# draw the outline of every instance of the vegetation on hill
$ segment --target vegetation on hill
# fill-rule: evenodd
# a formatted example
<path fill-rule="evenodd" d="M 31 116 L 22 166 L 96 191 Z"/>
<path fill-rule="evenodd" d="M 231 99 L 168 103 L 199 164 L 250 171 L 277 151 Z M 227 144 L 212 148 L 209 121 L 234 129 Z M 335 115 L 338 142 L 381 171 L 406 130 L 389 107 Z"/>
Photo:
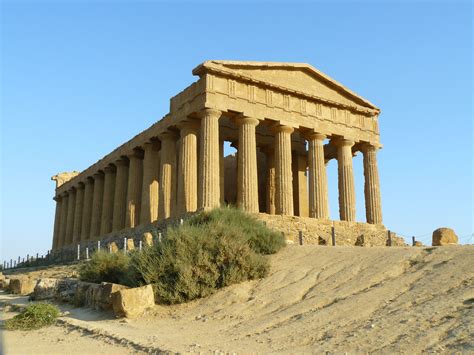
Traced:
<path fill-rule="evenodd" d="M 182 226 L 169 227 L 161 243 L 157 243 L 140 251 L 133 251 L 126 256 L 120 253 L 111 254 L 103 253 L 94 254 L 91 261 L 84 263 L 80 269 L 81 280 L 93 282 L 107 281 L 133 286 L 152 284 L 157 302 L 169 304 L 185 302 L 210 295 L 218 289 L 238 282 L 265 277 L 269 270 L 269 263 L 265 255 L 276 253 L 286 244 L 281 233 L 272 231 L 254 217 L 234 208 L 221 208 L 206 212 L 200 212 L 187 219 Z"/>

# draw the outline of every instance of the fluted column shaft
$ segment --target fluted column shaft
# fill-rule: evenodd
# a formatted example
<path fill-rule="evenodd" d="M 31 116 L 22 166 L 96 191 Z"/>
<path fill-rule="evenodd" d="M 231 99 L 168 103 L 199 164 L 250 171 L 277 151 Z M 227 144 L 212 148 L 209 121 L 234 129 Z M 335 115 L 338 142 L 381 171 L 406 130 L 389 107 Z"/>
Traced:
<path fill-rule="evenodd" d="M 143 167 L 142 195 L 141 200 L 140 223 L 145 224 L 153 222 L 158 219 L 159 197 L 159 177 L 160 173 L 159 156 L 159 142 L 148 142 L 143 145 L 144 152 Z"/>
<path fill-rule="evenodd" d="M 303 154 L 295 150 L 292 155 L 293 185 L 293 193 L 294 215 L 296 216 L 309 217 L 308 200 L 308 194 L 307 167 L 307 154 Z"/>
<path fill-rule="evenodd" d="M 367 144 L 363 148 L 363 159 L 365 183 L 364 186 L 366 213 L 366 217 L 367 223 L 374 224 L 382 224 L 382 214 L 381 201 L 379 177 L 376 153 L 377 155 L 377 147 Z"/>
<path fill-rule="evenodd" d="M 286 126 L 277 126 L 275 129 L 275 169 L 276 191 L 276 214 L 289 215 L 294 215 L 293 202 L 292 170 L 291 134 L 294 128 Z"/>
<path fill-rule="evenodd" d="M 101 218 L 100 233 L 101 236 L 110 233 L 112 230 L 114 199 L 115 190 L 116 170 L 114 166 L 110 165 L 104 168 L 104 190 L 103 197 Z"/>
<path fill-rule="evenodd" d="M 139 223 L 140 210 L 141 206 L 142 185 L 143 179 L 143 162 L 142 157 L 137 154 L 139 153 L 134 153 L 129 156 L 130 163 L 129 166 L 129 173 L 127 193 L 126 228 L 132 228 L 136 227 Z"/>
<path fill-rule="evenodd" d="M 87 178 L 85 182 L 84 198 L 83 211 L 81 225 L 81 241 L 85 241 L 89 239 L 91 227 L 91 223 L 93 196 L 94 187 L 94 183 L 92 178 Z"/>
<path fill-rule="evenodd" d="M 219 149 L 219 119 L 221 115 L 220 111 L 212 109 L 205 109 L 202 113 L 201 119 L 200 140 L 200 159 L 201 167 L 199 177 L 199 208 L 206 210 L 218 207 L 220 202 L 220 184 Z"/>
<path fill-rule="evenodd" d="M 324 143 L 325 135 L 314 133 L 308 136 L 308 154 L 309 176 L 309 213 L 310 217 L 321 219 L 329 219 L 328 196 L 327 175 L 324 154 Z"/>
<path fill-rule="evenodd" d="M 54 250 L 58 248 L 61 219 L 62 200 L 61 196 L 55 196 L 54 199 L 56 203 L 55 213 L 55 217 L 53 235 L 53 242 L 52 249 Z"/>
<path fill-rule="evenodd" d="M 257 160 L 256 141 L 255 130 L 259 122 L 257 119 L 246 117 L 235 120 L 239 127 L 239 139 L 238 148 L 239 146 L 238 163 L 237 206 L 247 212 L 258 213 L 259 211 L 258 194 L 258 181 Z"/>
<path fill-rule="evenodd" d="M 355 221 L 356 217 L 355 193 L 353 172 L 352 151 L 351 147 L 354 145 L 354 142 L 346 139 L 342 139 L 336 143 L 337 147 L 338 173 L 339 201 L 339 207 L 340 219 L 346 221 Z"/>
<path fill-rule="evenodd" d="M 178 213 L 182 214 L 184 213 L 193 212 L 197 210 L 197 160 L 197 139 L 199 126 L 199 122 L 193 122 L 184 122 L 180 124 L 181 134 L 180 144 L 181 142 L 179 165 L 180 173 L 178 179 Z"/>
<path fill-rule="evenodd" d="M 81 182 L 76 189 L 76 199 L 74 215 L 73 234 L 73 243 L 75 244 L 81 241 L 81 232 L 82 220 L 84 200 L 84 186 Z"/>
<path fill-rule="evenodd" d="M 160 176 L 159 219 L 165 219 L 174 216 L 176 213 L 176 166 L 176 145 L 177 135 L 173 132 L 166 132 L 160 135 L 161 143 Z"/>
<path fill-rule="evenodd" d="M 123 159 L 115 162 L 116 168 L 117 168 L 116 175 L 116 179 L 114 197 L 113 220 L 112 227 L 112 231 L 119 231 L 125 227 L 126 205 L 127 196 L 128 174 L 128 161 Z"/>
<path fill-rule="evenodd" d="M 219 163 L 220 183 L 220 202 L 221 206 L 224 206 L 225 202 L 225 176 L 224 155 L 224 141 L 220 139 L 219 144 Z"/>
<path fill-rule="evenodd" d="M 73 240 L 73 230 L 74 220 L 75 210 L 76 192 L 75 188 L 69 189 L 68 208 L 67 213 L 66 232 L 65 245 L 69 245 L 72 244 Z"/>
<path fill-rule="evenodd" d="M 90 235 L 90 239 L 98 238 L 100 234 L 100 230 L 102 207 L 103 202 L 104 184 L 104 175 L 102 172 L 94 174 L 94 189 L 92 206 L 91 225 Z"/>
<path fill-rule="evenodd" d="M 266 155 L 266 167 L 267 171 L 266 176 L 266 213 L 274 215 L 276 212 L 276 204 L 275 199 L 276 195 L 275 176 L 275 169 L 274 148 L 267 147 L 264 151 Z"/>
<path fill-rule="evenodd" d="M 69 205 L 68 200 L 70 195 L 66 192 L 61 196 L 62 200 L 61 206 L 60 221 L 59 233 L 58 242 L 58 248 L 60 248 L 64 246 L 66 242 L 66 228 L 67 224 L 68 206 Z"/>

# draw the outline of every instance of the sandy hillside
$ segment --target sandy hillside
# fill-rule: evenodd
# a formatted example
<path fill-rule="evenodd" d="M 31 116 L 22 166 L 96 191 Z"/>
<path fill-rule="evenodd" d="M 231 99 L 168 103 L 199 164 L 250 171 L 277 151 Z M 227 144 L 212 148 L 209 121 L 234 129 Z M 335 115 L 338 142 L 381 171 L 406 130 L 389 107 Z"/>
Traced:
<path fill-rule="evenodd" d="M 107 315 L 84 309 L 72 309 L 67 321 L 80 327 L 93 328 L 116 339 L 125 339 L 150 349 L 169 350 L 175 352 L 200 352 L 217 351 L 244 353 L 253 352 L 334 352 L 419 353 L 423 351 L 448 352 L 456 350 L 474 352 L 474 246 L 459 246 L 432 248 L 401 247 L 397 248 L 376 247 L 372 248 L 346 247 L 290 246 L 272 258 L 272 272 L 266 279 L 244 283 L 227 288 L 208 298 L 177 306 L 158 306 L 146 316 L 139 319 L 124 322 Z M 6 353 L 15 354 L 26 345 L 24 340 L 20 342 L 19 332 L 5 332 Z M 28 337 L 28 343 L 36 337 Z"/>

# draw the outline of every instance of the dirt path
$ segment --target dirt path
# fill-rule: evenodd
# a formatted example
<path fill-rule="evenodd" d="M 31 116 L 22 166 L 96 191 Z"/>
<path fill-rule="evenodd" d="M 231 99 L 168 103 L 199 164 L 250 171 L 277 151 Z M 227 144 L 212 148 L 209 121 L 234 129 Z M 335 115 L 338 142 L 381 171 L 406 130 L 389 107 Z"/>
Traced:
<path fill-rule="evenodd" d="M 424 351 L 445 352 L 459 351 L 474 352 L 474 246 L 458 246 L 435 248 L 400 247 L 396 248 L 377 247 L 371 248 L 347 247 L 290 246 L 272 258 L 272 272 L 266 279 L 231 286 L 208 298 L 178 306 L 158 306 L 146 316 L 125 322 L 84 309 L 70 309 L 69 323 L 82 327 L 94 327 L 118 339 L 130 340 L 144 347 L 181 352 L 211 352 L 218 351 L 244 353 L 255 352 L 362 352 L 391 353 L 395 352 L 420 353 Z M 7 345 L 13 335 L 6 332 Z"/>

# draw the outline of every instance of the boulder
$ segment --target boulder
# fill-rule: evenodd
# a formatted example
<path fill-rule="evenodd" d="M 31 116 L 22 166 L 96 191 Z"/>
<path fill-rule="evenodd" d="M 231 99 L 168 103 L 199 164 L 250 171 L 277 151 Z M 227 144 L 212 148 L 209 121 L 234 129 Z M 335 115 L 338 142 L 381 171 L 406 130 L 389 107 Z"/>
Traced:
<path fill-rule="evenodd" d="M 415 242 L 414 246 L 417 247 L 423 247 L 424 246 L 422 242 L 420 241 L 415 241 Z"/>
<path fill-rule="evenodd" d="M 127 239 L 127 250 L 130 251 L 135 249 L 134 240 L 132 238 L 128 238 L 130 239 Z"/>
<path fill-rule="evenodd" d="M 79 307 L 85 306 L 87 302 L 86 299 L 88 291 L 91 287 L 94 287 L 101 286 L 95 283 L 91 283 L 87 282 L 79 281 L 77 285 L 76 290 L 73 301 L 74 305 L 75 305 Z"/>
<path fill-rule="evenodd" d="M 0 289 L 4 289 L 5 290 L 9 289 L 10 281 L 10 279 L 6 278 L 2 280 L 0 280 Z"/>
<path fill-rule="evenodd" d="M 142 238 L 143 246 L 152 246 L 153 244 L 153 235 L 149 232 L 145 232 L 144 234 L 143 232 Z"/>
<path fill-rule="evenodd" d="M 434 231 L 432 237 L 432 246 L 440 246 L 456 244 L 458 243 L 458 238 L 453 229 L 442 227 L 444 228 L 439 228 Z"/>
<path fill-rule="evenodd" d="M 32 293 L 33 292 L 36 285 L 37 280 L 27 277 L 22 276 L 24 277 L 15 277 L 11 278 L 9 287 L 11 291 L 15 294 L 22 295 L 28 295 Z"/>
<path fill-rule="evenodd" d="M 108 248 L 109 246 L 109 250 L 111 253 L 115 253 L 119 251 L 119 249 L 116 243 L 115 242 L 111 242 L 110 244 L 109 242 Z"/>
<path fill-rule="evenodd" d="M 149 308 L 154 307 L 154 297 L 153 290 L 151 285 L 146 285 L 146 286 L 134 288 L 124 289 L 113 293 L 112 303 L 114 314 L 118 317 L 134 318 L 141 315 Z"/>
<path fill-rule="evenodd" d="M 55 298 L 60 301 L 65 302 L 70 302 L 74 300 L 75 295 L 79 280 L 75 279 L 62 279 L 58 280 L 57 286 L 55 294 Z"/>
<path fill-rule="evenodd" d="M 57 291 L 57 287 L 59 280 L 54 278 L 41 278 L 43 279 L 38 280 L 31 298 L 34 300 L 40 300 L 51 299 L 55 297 Z"/>
<path fill-rule="evenodd" d="M 85 293 L 85 300 L 84 305 L 88 307 L 92 308 L 96 310 L 107 310 L 112 308 L 112 294 L 120 290 L 127 289 L 128 287 L 123 285 L 104 282 L 100 284 L 94 284 L 89 287 Z"/>

